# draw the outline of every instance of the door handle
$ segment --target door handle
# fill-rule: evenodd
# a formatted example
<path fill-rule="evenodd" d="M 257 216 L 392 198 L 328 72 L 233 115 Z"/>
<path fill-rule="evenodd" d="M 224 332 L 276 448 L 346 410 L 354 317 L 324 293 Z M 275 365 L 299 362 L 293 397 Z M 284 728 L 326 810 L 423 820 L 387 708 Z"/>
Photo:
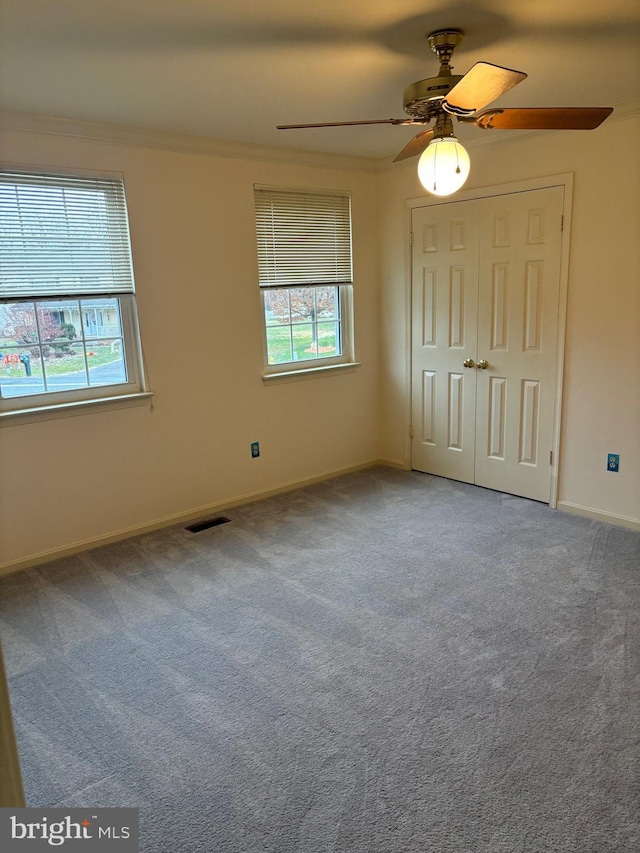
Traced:
<path fill-rule="evenodd" d="M 489 363 L 486 359 L 482 359 L 477 362 L 476 367 L 480 369 L 485 369 L 489 367 Z"/>
<path fill-rule="evenodd" d="M 472 368 L 476 365 L 475 364 L 474 360 L 472 358 L 468 358 L 463 362 L 463 366 L 466 368 Z"/>

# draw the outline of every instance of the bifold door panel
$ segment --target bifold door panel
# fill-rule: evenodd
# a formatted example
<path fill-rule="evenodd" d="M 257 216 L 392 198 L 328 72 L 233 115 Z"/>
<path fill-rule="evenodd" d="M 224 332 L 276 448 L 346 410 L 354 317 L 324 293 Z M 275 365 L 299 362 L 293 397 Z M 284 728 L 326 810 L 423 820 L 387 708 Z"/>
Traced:
<path fill-rule="evenodd" d="M 477 351 L 477 289 L 479 250 L 478 208 L 475 202 L 464 206 L 446 205 L 448 215 L 420 209 L 414 222 L 413 335 L 414 442 L 413 467 L 473 483 L 474 471 L 473 446 L 475 442 L 475 371 L 464 367 L 465 360 Z"/>
<path fill-rule="evenodd" d="M 558 310 L 563 189 L 559 187 L 469 201 L 440 204 L 413 210 L 412 303 L 412 406 L 413 428 L 412 465 L 416 469 L 544 501 L 549 501 L 557 360 Z"/>

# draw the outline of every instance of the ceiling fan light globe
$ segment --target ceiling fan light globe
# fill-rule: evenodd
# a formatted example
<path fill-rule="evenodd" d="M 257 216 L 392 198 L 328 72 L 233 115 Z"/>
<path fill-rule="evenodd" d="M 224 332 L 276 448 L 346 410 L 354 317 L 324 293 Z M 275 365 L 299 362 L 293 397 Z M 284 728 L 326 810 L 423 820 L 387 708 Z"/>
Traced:
<path fill-rule="evenodd" d="M 470 169 L 470 161 L 468 153 L 454 136 L 433 139 L 421 156 L 418 163 L 418 176 L 421 183 L 428 192 L 437 196 L 449 196 L 461 188 L 467 179 Z"/>

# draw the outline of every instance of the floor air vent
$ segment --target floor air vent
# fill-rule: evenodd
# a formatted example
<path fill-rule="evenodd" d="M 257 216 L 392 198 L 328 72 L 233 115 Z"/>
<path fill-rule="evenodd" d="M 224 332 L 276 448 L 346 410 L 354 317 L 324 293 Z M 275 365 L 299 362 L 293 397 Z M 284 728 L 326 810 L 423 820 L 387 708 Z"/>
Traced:
<path fill-rule="evenodd" d="M 197 533 L 208 529 L 217 526 L 230 522 L 230 519 L 222 516 L 217 517 L 201 521 L 188 526 L 185 529 L 190 532 Z"/>

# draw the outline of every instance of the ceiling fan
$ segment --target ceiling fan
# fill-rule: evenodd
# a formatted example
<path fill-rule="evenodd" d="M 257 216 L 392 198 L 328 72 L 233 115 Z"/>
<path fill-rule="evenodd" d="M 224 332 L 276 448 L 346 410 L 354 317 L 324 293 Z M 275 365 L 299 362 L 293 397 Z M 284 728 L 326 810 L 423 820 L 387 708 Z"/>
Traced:
<path fill-rule="evenodd" d="M 460 188 L 466 179 L 469 169 L 469 157 L 453 134 L 453 118 L 462 123 L 470 123 L 482 129 L 527 130 L 576 129 L 595 129 L 610 115 L 614 108 L 605 107 L 484 108 L 526 78 L 526 73 L 479 61 L 464 75 L 453 75 L 450 61 L 454 51 L 464 38 L 461 30 L 447 29 L 433 32 L 427 36 L 430 48 L 437 55 L 440 65 L 438 76 L 413 82 L 404 89 L 403 108 L 410 118 L 312 124 L 280 125 L 278 130 L 380 124 L 424 126 L 434 122 L 433 126 L 418 133 L 395 158 L 394 162 L 422 154 L 418 169 L 420 179 L 427 190 L 437 195 L 448 195 Z"/>

